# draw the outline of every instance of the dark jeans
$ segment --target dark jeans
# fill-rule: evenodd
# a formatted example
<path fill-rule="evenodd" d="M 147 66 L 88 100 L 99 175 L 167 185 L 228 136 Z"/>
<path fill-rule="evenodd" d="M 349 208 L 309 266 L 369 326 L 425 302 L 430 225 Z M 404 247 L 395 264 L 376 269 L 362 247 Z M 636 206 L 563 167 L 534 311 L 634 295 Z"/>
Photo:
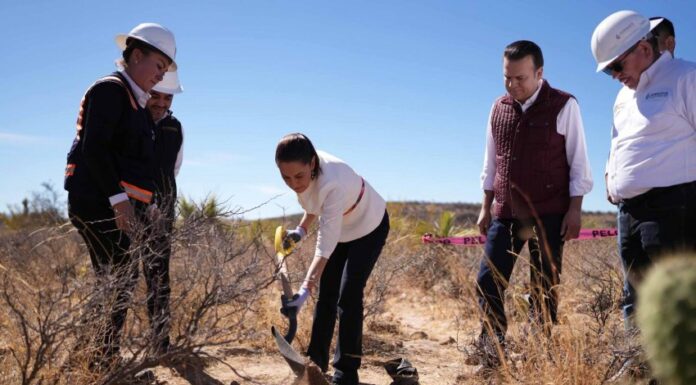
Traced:
<path fill-rule="evenodd" d="M 530 318 L 547 326 L 557 322 L 557 292 L 556 287 L 559 283 L 562 264 L 562 252 L 564 243 L 560 234 L 563 215 L 548 215 L 540 218 L 540 223 L 535 223 L 532 219 L 528 225 L 514 219 L 494 219 L 489 227 L 485 247 L 485 254 L 481 262 L 477 282 L 477 289 L 479 304 L 483 314 L 482 336 L 490 334 L 503 342 L 507 327 L 507 321 L 504 305 L 504 295 L 518 255 L 526 242 L 519 230 L 528 230 L 532 225 L 536 235 L 529 239 L 530 263 Z"/>
<path fill-rule="evenodd" d="M 329 351 L 337 315 L 339 320 L 338 339 L 333 364 L 335 370 L 334 379 L 342 384 L 358 385 L 358 370 L 361 365 L 363 320 L 363 290 L 384 245 L 389 231 L 389 218 L 386 212 L 379 226 L 366 236 L 349 242 L 339 243 L 327 262 L 320 281 L 319 297 L 316 306 L 310 341 L 307 354 L 324 372 L 328 369 Z"/>
<path fill-rule="evenodd" d="M 97 303 L 98 309 L 92 309 L 98 314 L 102 314 L 104 305 L 110 306 L 110 315 L 105 324 L 100 329 L 99 334 L 96 338 L 100 341 L 99 355 L 105 358 L 109 358 L 117 355 L 120 349 L 120 334 L 124 324 L 133 289 L 137 280 L 138 273 L 137 264 L 133 263 L 131 255 L 128 251 L 130 246 L 130 240 L 127 235 L 117 229 L 114 219 L 114 213 L 107 200 L 99 201 L 69 194 L 68 201 L 68 210 L 70 220 L 84 240 L 88 249 L 92 266 L 99 281 L 99 285 L 104 291 L 101 295 L 105 303 Z"/>
<path fill-rule="evenodd" d="M 618 221 L 618 246 L 624 272 L 624 288 L 623 311 L 627 329 L 633 327 L 632 317 L 635 311 L 637 296 L 635 288 L 642 280 L 649 267 L 663 254 L 681 251 L 696 251 L 696 226 L 693 222 L 696 218 L 696 181 L 668 187 L 652 189 L 645 193 L 619 204 Z"/>
<path fill-rule="evenodd" d="M 172 208 L 163 218 L 163 225 L 159 232 L 148 237 L 148 245 L 142 258 L 143 270 L 147 287 L 147 309 L 153 336 L 153 347 L 160 352 L 164 352 L 169 348 L 170 316 L 169 300 L 171 292 L 169 274 L 169 267 L 171 252 L 171 237 L 174 219 L 174 212 Z"/>

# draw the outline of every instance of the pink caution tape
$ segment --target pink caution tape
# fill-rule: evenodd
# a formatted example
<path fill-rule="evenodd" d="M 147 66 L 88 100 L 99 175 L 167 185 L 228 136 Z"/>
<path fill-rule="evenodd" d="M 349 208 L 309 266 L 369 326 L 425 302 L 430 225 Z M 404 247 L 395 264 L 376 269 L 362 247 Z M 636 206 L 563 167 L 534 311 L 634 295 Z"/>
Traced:
<path fill-rule="evenodd" d="M 618 230 L 615 228 L 607 228 L 603 229 L 581 229 L 579 237 L 576 239 L 583 240 L 611 237 L 616 237 L 618 234 Z"/>
<path fill-rule="evenodd" d="M 422 236 L 422 242 L 428 244 L 436 243 L 439 244 L 448 244 L 470 246 L 483 245 L 486 241 L 486 236 L 481 235 L 450 237 L 437 237 L 431 234 L 427 233 Z M 578 240 L 586 240 L 612 237 L 616 237 L 618 233 L 618 230 L 614 228 L 605 228 L 603 229 L 581 229 Z"/>

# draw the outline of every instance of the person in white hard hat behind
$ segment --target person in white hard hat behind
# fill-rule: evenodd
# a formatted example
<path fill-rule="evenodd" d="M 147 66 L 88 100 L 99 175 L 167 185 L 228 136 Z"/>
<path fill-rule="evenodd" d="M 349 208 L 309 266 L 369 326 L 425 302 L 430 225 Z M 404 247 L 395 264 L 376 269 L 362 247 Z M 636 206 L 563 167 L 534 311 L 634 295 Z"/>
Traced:
<path fill-rule="evenodd" d="M 659 52 L 669 51 L 674 58 L 676 46 L 676 41 L 674 25 L 670 20 L 664 17 L 651 17 L 650 20 L 652 34 L 657 38 Z"/>
<path fill-rule="evenodd" d="M 651 31 L 651 24 L 647 18 L 633 11 L 619 11 L 607 17 L 596 27 L 591 40 L 591 49 L 597 64 L 597 72 L 601 71 L 622 83 L 623 87 L 617 95 L 613 109 L 613 124 L 610 154 L 605 173 L 608 199 L 618 205 L 618 230 L 619 251 L 627 283 L 624 291 L 623 310 L 627 329 L 634 329 L 633 317 L 637 294 L 628 286 L 637 287 L 649 267 L 665 253 L 680 250 L 696 250 L 696 227 L 691 223 L 696 217 L 696 63 L 674 58 L 669 51 L 660 53 L 656 36 Z"/>
<path fill-rule="evenodd" d="M 147 109 L 155 124 L 155 200 L 161 214 L 158 225 L 154 228 L 155 233 L 149 239 L 149 247 L 145 248 L 147 254 L 143 256 L 143 269 L 147 286 L 147 305 L 153 339 L 152 351 L 154 355 L 166 354 L 169 350 L 170 313 L 169 306 L 170 289 L 169 278 L 169 264 L 171 253 L 171 238 L 175 216 L 175 207 L 177 200 L 177 192 L 176 179 L 183 160 L 183 130 L 181 124 L 170 109 L 175 95 L 183 91 L 176 70 L 165 73 L 163 80 L 156 84 L 150 92 L 151 96 L 147 103 Z"/>
<path fill-rule="evenodd" d="M 95 336 L 97 348 L 89 365 L 95 370 L 102 370 L 118 362 L 120 357 L 120 334 L 126 318 L 128 303 L 138 275 L 137 265 L 129 250 L 136 229 L 147 225 L 146 211 L 155 212 L 152 199 L 155 188 L 153 168 L 155 158 L 154 127 L 145 107 L 150 96 L 148 92 L 160 81 L 168 70 L 176 68 L 175 59 L 176 49 L 174 35 L 164 27 L 151 23 L 137 25 L 128 35 L 118 35 L 115 42 L 122 51 L 121 70 L 99 79 L 87 90 L 82 100 L 77 121 L 77 134 L 69 151 L 65 173 L 65 187 L 68 192 L 68 209 L 70 219 L 86 243 L 93 268 L 99 280 L 99 287 L 107 292 L 103 298 L 111 298 L 116 300 L 100 305 L 107 308 L 95 312 L 106 319 Z"/>

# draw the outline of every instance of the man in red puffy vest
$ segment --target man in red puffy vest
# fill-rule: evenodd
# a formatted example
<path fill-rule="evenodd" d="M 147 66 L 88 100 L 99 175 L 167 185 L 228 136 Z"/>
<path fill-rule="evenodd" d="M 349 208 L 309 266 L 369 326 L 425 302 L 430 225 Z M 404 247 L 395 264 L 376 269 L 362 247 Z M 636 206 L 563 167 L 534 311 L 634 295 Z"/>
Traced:
<path fill-rule="evenodd" d="M 578 104 L 572 95 L 553 88 L 543 78 L 543 56 L 540 48 L 532 41 L 518 41 L 506 46 L 503 57 L 503 71 L 506 94 L 496 100 L 491 109 L 487 130 L 486 151 L 482 176 L 484 199 L 477 224 L 482 234 L 488 235 L 477 281 L 477 290 L 483 317 L 480 343 L 503 342 L 507 327 L 503 297 L 516 260 L 524 244 L 528 241 L 530 253 L 530 322 L 544 326 L 546 333 L 557 319 L 557 287 L 561 270 L 563 242 L 578 237 L 581 223 L 581 204 L 584 195 L 590 192 L 593 184 L 587 155 L 583 126 Z"/>

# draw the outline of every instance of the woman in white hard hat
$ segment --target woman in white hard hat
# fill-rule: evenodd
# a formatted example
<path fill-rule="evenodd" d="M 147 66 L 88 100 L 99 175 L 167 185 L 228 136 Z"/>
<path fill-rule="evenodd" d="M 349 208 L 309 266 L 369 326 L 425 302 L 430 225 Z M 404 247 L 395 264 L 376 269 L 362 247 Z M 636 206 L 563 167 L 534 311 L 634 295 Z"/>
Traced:
<path fill-rule="evenodd" d="M 156 203 L 161 214 L 160 225 L 156 227 L 156 234 L 150 237 L 146 253 L 142 256 L 144 273 L 147 287 L 147 304 L 152 334 L 155 340 L 152 347 L 155 354 L 164 354 L 169 350 L 170 344 L 169 332 L 170 328 L 170 320 L 169 299 L 170 295 L 169 276 L 169 264 L 171 253 L 171 236 L 173 229 L 177 196 L 176 178 L 183 160 L 183 126 L 170 110 L 175 94 L 181 93 L 183 89 L 179 82 L 177 71 L 170 71 L 165 74 L 163 80 L 155 85 L 150 92 L 151 96 L 146 106 L 155 124 L 155 173 Z"/>
<path fill-rule="evenodd" d="M 363 290 L 384 245 L 389 231 L 389 220 L 384 199 L 361 177 L 343 161 L 325 152 L 316 151 L 310 140 L 303 134 L 295 133 L 284 136 L 277 145 L 275 160 L 284 181 L 298 196 L 299 201 L 304 210 L 304 215 L 299 225 L 287 233 L 286 238 L 297 242 L 305 237 L 310 226 L 319 216 L 319 226 L 316 248 L 313 260 L 297 296 L 288 306 L 296 306 L 298 311 L 309 295 L 318 285 L 319 291 L 307 355 L 324 371 L 328 370 L 329 350 L 337 315 L 339 319 L 338 339 L 333 362 L 334 371 L 333 384 L 348 385 L 357 385 L 362 353 Z"/>
<path fill-rule="evenodd" d="M 108 317 L 97 336 L 99 347 L 90 365 L 96 369 L 107 367 L 118 361 L 120 332 L 125 321 L 127 306 L 137 274 L 137 266 L 132 261 L 128 250 L 137 225 L 145 222 L 140 220 L 152 202 L 154 187 L 152 164 L 154 157 L 154 137 L 153 124 L 145 108 L 151 88 L 157 84 L 168 70 L 176 68 L 175 60 L 176 48 L 173 34 L 162 26 L 151 23 L 137 25 L 128 35 L 118 35 L 115 42 L 122 51 L 122 70 L 99 79 L 88 89 L 82 100 L 77 121 L 77 134 L 69 151 L 65 176 L 65 187 L 68 192 L 69 217 L 88 247 L 93 268 L 101 283 L 100 287 L 113 291 L 104 298 L 116 298 L 108 310 L 100 312 Z"/>

